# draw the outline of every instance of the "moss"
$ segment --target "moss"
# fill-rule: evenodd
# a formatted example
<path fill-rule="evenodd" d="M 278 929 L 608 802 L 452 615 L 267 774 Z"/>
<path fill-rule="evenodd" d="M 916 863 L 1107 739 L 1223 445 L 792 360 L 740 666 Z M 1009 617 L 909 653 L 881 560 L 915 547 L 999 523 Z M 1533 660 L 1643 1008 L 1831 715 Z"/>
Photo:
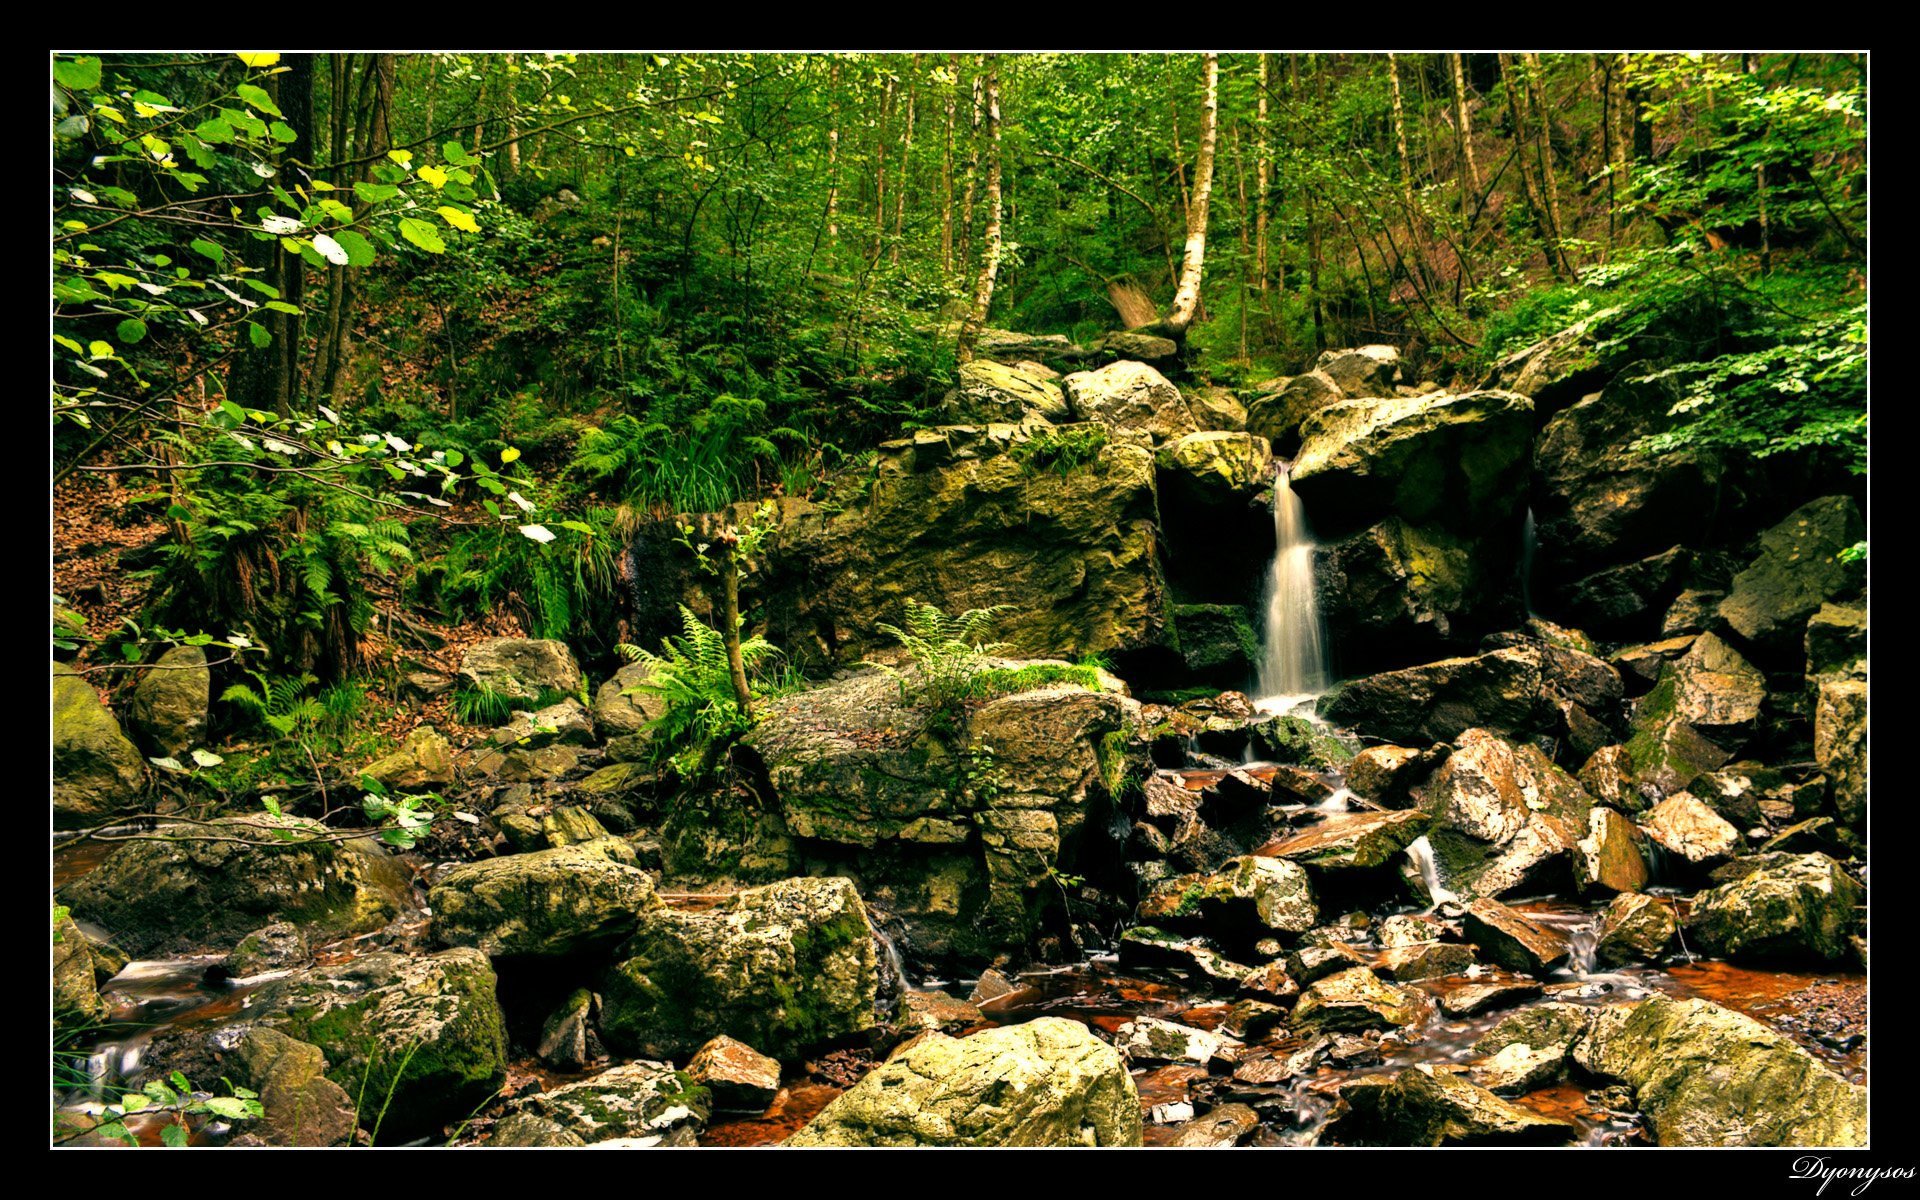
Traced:
<path fill-rule="evenodd" d="M 1663 668 L 1658 684 L 1638 703 L 1634 719 L 1635 731 L 1626 743 L 1626 749 L 1637 774 L 1648 774 L 1664 757 L 1661 734 L 1677 708 L 1677 688 L 1671 666 Z"/>
<path fill-rule="evenodd" d="M 1206 898 L 1207 889 L 1203 883 L 1197 882 L 1184 889 L 1173 910 L 1173 915 L 1183 917 L 1197 914 L 1200 903 Z"/>
<path fill-rule="evenodd" d="M 1061 684 L 1066 684 L 1093 691 L 1103 690 L 1099 671 L 1092 666 L 1041 663 L 1018 668 L 994 668 L 978 672 L 971 682 L 971 694 L 982 699 L 1013 694 Z"/>

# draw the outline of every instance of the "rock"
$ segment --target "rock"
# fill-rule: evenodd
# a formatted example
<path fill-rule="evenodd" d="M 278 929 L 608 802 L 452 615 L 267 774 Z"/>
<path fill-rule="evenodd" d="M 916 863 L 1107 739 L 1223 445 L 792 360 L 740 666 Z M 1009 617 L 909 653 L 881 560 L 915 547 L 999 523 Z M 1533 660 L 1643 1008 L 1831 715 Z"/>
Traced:
<path fill-rule="evenodd" d="M 320 1048 L 332 1066 L 327 1075 L 351 1096 L 382 1097 L 381 1137 L 395 1142 L 437 1133 L 448 1123 L 462 1121 L 504 1082 L 507 1048 L 504 1018 L 495 995 L 496 977 L 486 958 L 474 949 L 462 948 L 416 958 L 380 951 L 330 966 L 317 967 L 267 984 L 253 994 L 252 1007 L 263 1023 Z"/>
<path fill-rule="evenodd" d="M 1614 307 L 1592 315 L 1571 326 L 1507 355 L 1494 365 L 1489 382 L 1532 398 L 1542 416 L 1551 414 L 1602 388 L 1634 352 L 1629 338 L 1625 343 L 1615 335 L 1614 324 L 1623 312 Z"/>
<path fill-rule="evenodd" d="M 506 701 L 523 704 L 537 703 L 550 694 L 578 695 L 585 681 L 570 649 L 562 641 L 504 637 L 487 639 L 470 646 L 463 655 L 458 678 L 469 687 L 489 692 Z"/>
<path fill-rule="evenodd" d="M 1268 484 L 1272 473 L 1272 457 L 1266 438 L 1244 433 L 1220 432 L 1200 432 L 1187 435 L 1158 452 L 1159 487 L 1182 494 L 1185 500 L 1198 506 L 1228 505 L 1250 498 Z"/>
<path fill-rule="evenodd" d="M 1334 974 L 1367 964 L 1366 958 L 1346 944 L 1321 944 L 1304 946 L 1286 956 L 1286 972 L 1301 985 L 1309 985 Z"/>
<path fill-rule="evenodd" d="M 1264 1039 L 1278 1031 L 1287 1019 L 1286 1008 L 1263 1000 L 1244 998 L 1236 1001 L 1218 1027 L 1220 1031 L 1239 1039 L 1250 1040 Z"/>
<path fill-rule="evenodd" d="M 135 738 L 154 756 L 184 758 L 189 750 L 205 744 L 210 696 L 210 675 L 204 650 L 196 646 L 175 646 L 164 653 L 137 681 L 128 713 L 130 728 Z"/>
<path fill-rule="evenodd" d="M 600 1007 L 597 996 L 585 988 L 575 991 L 543 1024 L 536 1054 L 543 1063 L 564 1071 L 580 1071 L 600 1057 L 603 1051 L 593 1028 L 593 1020 Z"/>
<path fill-rule="evenodd" d="M 1462 731 L 1453 754 L 1434 772 L 1418 798 L 1422 808 L 1434 818 L 1429 838 L 1441 884 L 1462 898 L 1499 895 L 1534 886 L 1566 872 L 1573 860 L 1576 839 L 1586 830 L 1592 802 L 1574 781 L 1531 745 L 1513 746 L 1485 728 Z"/>
<path fill-rule="evenodd" d="M 611 945 L 634 931 L 642 914 L 659 906 L 650 875 L 633 865 L 633 851 L 619 840 L 604 840 L 465 864 L 450 871 L 431 891 L 432 933 L 438 946 L 474 946 L 491 957 L 563 957 Z"/>
<path fill-rule="evenodd" d="M 1140 920 L 1174 927 L 1184 923 L 1250 938 L 1274 933 L 1297 934 L 1312 928 L 1318 922 L 1318 912 L 1306 871 L 1294 862 L 1276 858 L 1245 856 L 1229 860 L 1220 872 L 1210 876 L 1184 876 L 1159 883 L 1141 907 Z"/>
<path fill-rule="evenodd" d="M 1389 978 L 1402 983 L 1457 974 L 1466 971 L 1475 964 L 1475 954 L 1472 947 L 1456 943 L 1429 943 L 1394 946 L 1384 950 L 1374 967 Z"/>
<path fill-rule="evenodd" d="M 98 994 L 94 959 L 86 938 L 71 919 L 57 908 L 58 919 L 53 923 L 52 1013 L 56 1030 L 86 1031 L 103 1023 L 108 1015 L 108 1007 Z"/>
<path fill-rule="evenodd" d="M 1789 826 L 1761 843 L 1758 853 L 1764 855 L 1779 852 L 1798 854 L 1836 849 L 1835 824 L 1831 818 L 1817 817 Z"/>
<path fill-rule="evenodd" d="M 1666 955 L 1677 937 L 1679 926 L 1671 901 L 1632 892 L 1626 892 L 1614 898 L 1603 913 L 1596 945 L 1597 962 L 1610 967 L 1658 961 Z"/>
<path fill-rule="evenodd" d="M 946 397 L 942 410 L 944 420 L 957 424 L 1059 422 L 1071 419 L 1061 388 L 1047 378 L 1018 367 L 980 358 L 959 367 L 957 388 Z"/>
<path fill-rule="evenodd" d="M 623 1138 L 660 1138 L 678 1144 L 691 1144 L 690 1136 L 702 1130 L 713 1109 L 709 1091 L 667 1063 L 640 1061 L 617 1066 L 583 1081 L 512 1101 L 508 1113 L 539 1118 L 575 1135 L 587 1145 Z"/>
<path fill-rule="evenodd" d="M 1656 995 L 1620 1015 L 1596 1022 L 1579 1056 L 1588 1071 L 1629 1084 L 1658 1144 L 1665 1146 L 1860 1146 L 1866 1145 L 1866 1091 L 1841 1079 L 1802 1048 L 1753 1019 L 1704 1000 L 1676 1000 Z"/>
<path fill-rule="evenodd" d="M 1114 331 L 1106 334 L 1099 342 L 1098 349 L 1121 358 L 1150 363 L 1172 363 L 1179 358 L 1179 346 L 1171 339 L 1137 331 Z"/>
<path fill-rule="evenodd" d="M 1129 967 L 1165 967 L 1189 972 L 1204 981 L 1236 986 L 1247 976 L 1249 969 L 1226 959 L 1201 939 L 1169 932 L 1150 925 L 1137 925 L 1120 934 L 1118 950 L 1121 965 Z"/>
<path fill-rule="evenodd" d="M 318 837 L 330 832 L 316 822 L 257 814 L 217 820 L 209 827 L 160 827 L 185 838 L 203 830 L 227 840 L 131 841 L 119 846 L 92 872 L 60 889 L 60 898 L 77 916 L 110 930 L 118 944 L 137 957 L 150 958 L 180 950 L 230 946 L 261 925 L 278 920 L 292 921 L 315 938 L 380 929 L 405 909 L 412 891 L 406 871 L 371 839 L 279 841 L 273 833 L 287 830 Z"/>
<path fill-rule="evenodd" d="M 399 687 L 402 699 L 423 702 L 451 691 L 456 683 L 452 676 L 436 671 L 415 670 L 403 674 Z"/>
<path fill-rule="evenodd" d="M 451 744 L 431 726 L 421 726 L 409 732 L 401 748 L 364 768 L 360 774 L 374 779 L 391 792 L 412 792 L 449 787 L 455 782 L 455 772 Z"/>
<path fill-rule="evenodd" d="M 1646 807 L 1647 802 L 1635 786 L 1633 761 L 1630 753 L 1624 745 L 1613 745 L 1596 750 L 1580 769 L 1577 778 L 1584 790 L 1598 803 L 1619 812 L 1634 812 Z"/>
<path fill-rule="evenodd" d="M 569 696 L 536 712 L 517 712 L 508 724 L 492 731 L 491 738 L 494 745 L 501 747 L 515 746 L 529 750 L 560 744 L 580 746 L 591 745 L 595 739 L 595 727 L 588 709 L 577 698 Z"/>
<path fill-rule="evenodd" d="M 1656 642 L 1626 646 L 1613 653 L 1609 659 L 1633 685 L 1633 690 L 1639 691 L 1656 683 L 1668 662 L 1678 658 L 1692 647 L 1696 634 L 1666 638 Z"/>
<path fill-rule="evenodd" d="M 984 1022 L 984 1016 L 974 1004 L 956 999 L 944 991 L 928 992 L 908 992 L 902 999 L 898 1023 L 904 1029 L 933 1030 L 959 1035 L 968 1029 Z"/>
<path fill-rule="evenodd" d="M 504 804 L 489 814 L 516 854 L 526 854 L 605 839 L 611 836 L 597 818 L 583 808 L 538 806 L 543 810 L 538 817 L 532 816 L 528 806 L 523 801 Z"/>
<path fill-rule="evenodd" d="M 696 1052 L 687 1067 L 687 1074 L 694 1083 L 710 1090 L 714 1110 L 757 1113 L 764 1113 L 778 1095 L 781 1073 L 779 1063 L 737 1040 L 722 1036 L 713 1039 Z"/>
<path fill-rule="evenodd" d="M 1225 389 L 1216 387 L 1200 387 L 1190 389 L 1185 393 L 1189 410 L 1201 431 L 1244 433 L 1247 429 L 1248 414 L 1244 405 Z"/>
<path fill-rule="evenodd" d="M 1528 918 L 1519 912 L 1495 901 L 1483 898 L 1471 902 L 1464 917 L 1464 928 L 1468 940 L 1480 948 L 1491 960 L 1514 971 L 1539 976 L 1566 964 L 1570 956 L 1568 940 L 1555 930 Z"/>
<path fill-rule="evenodd" d="M 1408 914 L 1394 914 L 1383 919 L 1374 931 L 1374 936 L 1382 947 L 1390 949 L 1428 945 L 1445 939 L 1449 933 L 1448 927 L 1433 918 Z"/>
<path fill-rule="evenodd" d="M 1541 654 L 1537 648 L 1508 648 L 1473 657 L 1455 658 L 1341 683 L 1319 700 L 1319 713 L 1330 722 L 1351 727 L 1362 734 L 1402 744 L 1450 742 L 1469 728 L 1483 727 L 1507 736 L 1522 736 L 1547 729 L 1553 715 L 1543 687 Z"/>
<path fill-rule="evenodd" d="M 1269 963 L 1247 975 L 1240 983 L 1236 995 L 1281 1006 L 1291 1005 L 1298 996 L 1300 989 L 1299 984 L 1288 975 L 1283 965 L 1279 963 Z"/>
<path fill-rule="evenodd" d="M 1411 1067 L 1394 1076 L 1370 1075 L 1341 1087 L 1340 1094 L 1348 1107 L 1323 1129 L 1322 1141 L 1340 1145 L 1435 1146 L 1487 1146 L 1560 1145 L 1574 1140 L 1580 1131 L 1569 1121 L 1544 1117 L 1515 1105 L 1456 1075 L 1423 1067 Z"/>
<path fill-rule="evenodd" d="M 1331 377 L 1320 371 L 1312 371 L 1285 381 L 1278 389 L 1256 398 L 1248 408 L 1246 429 L 1250 432 L 1266 438 L 1277 447 L 1291 451 L 1299 447 L 1302 424 L 1320 410 L 1347 398 Z"/>
<path fill-rule="evenodd" d="M 1293 1018 L 1298 1027 L 1325 1030 L 1391 1029 L 1421 1024 L 1429 1010 L 1428 1004 L 1419 993 L 1385 983 L 1366 967 L 1355 967 L 1330 975 L 1306 987 L 1294 1007 Z"/>
<path fill-rule="evenodd" d="M 1817 853 L 1800 855 L 1766 854 L 1747 861 L 1756 868 L 1739 880 L 1695 895 L 1687 924 L 1687 932 L 1705 951 L 1737 960 L 1836 963 L 1848 958 L 1848 938 L 1862 923 L 1867 892 L 1829 855 Z"/>
<path fill-rule="evenodd" d="M 595 693 L 591 713 L 594 725 L 602 738 L 611 738 L 641 733 L 666 713 L 666 701 L 659 696 L 633 690 L 651 680 L 652 666 L 646 662 L 636 662 L 624 666 Z"/>
<path fill-rule="evenodd" d="M 143 756 L 123 733 L 90 684 L 63 664 L 52 665 L 53 812 L 55 829 L 79 829 L 142 806 L 146 772 Z"/>
<path fill-rule="evenodd" d="M 1630 562 L 1605 567 L 1558 586 L 1555 597 L 1556 609 L 1587 628 L 1621 639 L 1650 635 L 1655 627 L 1655 617 L 1681 590 L 1693 557 L 1691 550 L 1675 545 L 1665 551 Z M 1586 565 L 1575 562 L 1573 569 Z"/>
<path fill-rule="evenodd" d="M 254 1027 L 246 1033 L 233 1054 L 232 1082 L 257 1092 L 266 1114 L 246 1128 L 269 1145 L 313 1147 L 348 1145 L 358 1124 L 354 1098 L 327 1076 L 328 1062 L 321 1048 L 268 1028 Z"/>
<path fill-rule="evenodd" d="M 1292 487 L 1321 526 L 1334 533 L 1327 516 L 1336 513 L 1348 529 L 1395 514 L 1414 524 L 1435 523 L 1462 534 L 1477 534 L 1517 517 L 1531 447 L 1532 403 L 1512 393 L 1478 392 L 1458 397 L 1441 393 L 1416 399 L 1349 400 L 1319 409 L 1302 427 L 1302 446 L 1291 473 Z"/>
<path fill-rule="evenodd" d="M 1805 634 L 1806 674 L 1811 677 L 1826 674 L 1852 674 L 1867 655 L 1867 612 L 1864 606 L 1825 603 L 1808 621 Z"/>
<path fill-rule="evenodd" d="M 784 1143 L 793 1146 L 1134 1146 L 1141 1143 L 1142 1123 L 1139 1097 L 1120 1052 L 1095 1038 L 1082 1024 L 1044 1016 L 1021 1025 L 991 1029 L 961 1040 L 930 1034 L 869 1073 Z"/>
<path fill-rule="evenodd" d="M 1683 791 L 1663 801 L 1644 816 L 1641 826 L 1648 837 L 1664 849 L 1695 865 L 1712 865 L 1732 856 L 1740 846 L 1739 831 L 1698 799 Z"/>
<path fill-rule="evenodd" d="M 1096 370 L 1070 374 L 1062 381 L 1065 397 L 1076 420 L 1097 422 L 1116 429 L 1145 431 L 1157 441 L 1174 440 L 1197 429 L 1193 418 L 1177 388 L 1152 367 L 1139 362 L 1119 361 Z"/>
<path fill-rule="evenodd" d="M 1509 623 L 1515 612 L 1511 586 L 1517 549 L 1506 535 L 1475 536 L 1453 532 L 1436 523 L 1417 524 L 1391 515 L 1346 537 L 1323 541 L 1315 555 L 1317 585 L 1323 618 L 1334 643 L 1353 656 L 1352 671 L 1368 671 L 1438 657 L 1471 644 L 1479 635 Z"/>
<path fill-rule="evenodd" d="M 1425 830 L 1427 814 L 1412 810 L 1396 812 L 1337 814 L 1261 849 L 1261 854 L 1298 863 L 1312 875 L 1370 870 L 1392 865 Z"/>
<path fill-rule="evenodd" d="M 1473 1053 L 1491 1057 L 1512 1045 L 1555 1051 L 1564 1056 L 1586 1035 L 1593 1021 L 1594 1009 L 1579 1004 L 1550 1002 L 1531 1006 L 1502 1019 L 1472 1045 Z"/>
<path fill-rule="evenodd" d="M 878 978 L 874 933 L 854 885 L 842 878 L 802 878 L 746 890 L 705 909 L 654 908 L 642 914 L 636 933 L 616 954 L 601 991 L 605 1005 L 601 1034 L 614 1046 L 662 1056 L 686 1056 L 717 1034 L 731 1035 L 778 1057 L 792 1057 L 821 1042 L 873 1028 Z"/>
<path fill-rule="evenodd" d="M 1863 680 L 1830 680 L 1819 683 L 1814 726 L 1814 758 L 1830 781 L 1835 812 L 1843 824 L 1857 832 L 1865 829 L 1868 805 L 1868 686 Z"/>
<path fill-rule="evenodd" d="M 515 747 L 504 752 L 493 750 L 483 752 L 474 761 L 475 768 L 483 774 L 496 776 L 504 782 L 543 782 L 559 780 L 575 773 L 581 764 L 580 752 L 573 747 L 565 745 L 548 745 L 534 749 Z"/>
<path fill-rule="evenodd" d="M 1721 590 L 1688 588 L 1681 591 L 1668 610 L 1661 626 L 1661 634 L 1666 637 L 1712 631 L 1724 633 L 1724 627 L 1718 616 L 1717 607 L 1726 594 Z"/>
<path fill-rule="evenodd" d="M 1138 1017 L 1118 1027 L 1115 1033 L 1115 1046 L 1132 1062 L 1189 1062 L 1204 1066 L 1225 1051 L 1236 1049 L 1239 1044 L 1236 1040 L 1216 1033 L 1151 1017 Z"/>
<path fill-rule="evenodd" d="M 1435 764 L 1423 751 L 1397 746 L 1375 746 L 1361 750 L 1348 765 L 1347 787 L 1355 795 L 1393 808 L 1406 807 L 1408 789 L 1425 777 Z"/>
<path fill-rule="evenodd" d="M 1324 373 L 1350 398 L 1394 396 L 1394 385 L 1400 381 L 1402 372 L 1398 349 L 1389 345 L 1368 345 L 1353 349 L 1336 349 L 1323 352 L 1316 361 L 1315 370 Z"/>
<path fill-rule="evenodd" d="M 225 965 L 230 976 L 237 979 L 249 978 L 270 971 L 300 966 L 308 960 L 310 953 L 307 941 L 297 926 L 285 921 L 270 924 L 243 937 L 230 954 Z"/>
<path fill-rule="evenodd" d="M 1756 730 L 1766 696 L 1765 676 L 1713 633 L 1699 635 L 1685 654 L 1667 666 L 1674 685 L 1674 715 L 1721 745 L 1736 751 Z"/>
<path fill-rule="evenodd" d="M 588 1144 L 577 1135 L 554 1122 L 522 1111 L 502 1117 L 495 1125 L 486 1146 L 493 1148 L 532 1148 L 583 1147 Z"/>
<path fill-rule="evenodd" d="M 1732 589 L 1719 606 L 1719 614 L 1740 637 L 1776 653 L 1798 650 L 1804 645 L 1807 622 L 1827 601 L 1844 600 L 1859 595 L 1865 579 L 1865 562 L 1841 563 L 1837 555 L 1865 538 L 1865 525 L 1852 498 L 1833 495 L 1808 502 L 1760 537 L 1760 555 L 1733 579 Z"/>
<path fill-rule="evenodd" d="M 1017 990 L 1012 981 L 999 971 L 990 968 L 981 972 L 968 998 L 971 1004 L 981 1005 L 1009 994 Z"/>
<path fill-rule="evenodd" d="M 1239 683 L 1253 674 L 1261 654 L 1259 641 L 1241 605 L 1219 604 L 1186 604 L 1173 606 L 1172 615 L 1183 662 L 1189 673 L 1199 679 L 1220 683 Z"/>
<path fill-rule="evenodd" d="M 1472 1066 L 1467 1074 L 1472 1083 L 1500 1095 L 1519 1095 L 1556 1083 L 1562 1074 L 1566 1056 L 1565 1049 L 1539 1049 L 1516 1042 Z"/>
<path fill-rule="evenodd" d="M 1222 1148 L 1238 1145 L 1258 1129 L 1260 1122 L 1255 1110 L 1243 1104 L 1229 1103 L 1216 1106 L 1205 1115 L 1183 1124 L 1171 1143 L 1174 1147 L 1189 1148 Z"/>
<path fill-rule="evenodd" d="M 1538 997 L 1542 991 L 1541 985 L 1525 977 L 1496 972 L 1489 977 L 1480 978 L 1442 992 L 1438 1002 L 1443 1012 L 1450 1017 L 1472 1017 Z"/>
<path fill-rule="evenodd" d="M 1574 869 L 1576 887 L 1583 894 L 1636 892 L 1648 884 L 1650 873 L 1646 861 L 1645 838 L 1633 823 L 1612 808 L 1596 807 L 1589 812 L 1586 835 L 1577 842 Z"/>

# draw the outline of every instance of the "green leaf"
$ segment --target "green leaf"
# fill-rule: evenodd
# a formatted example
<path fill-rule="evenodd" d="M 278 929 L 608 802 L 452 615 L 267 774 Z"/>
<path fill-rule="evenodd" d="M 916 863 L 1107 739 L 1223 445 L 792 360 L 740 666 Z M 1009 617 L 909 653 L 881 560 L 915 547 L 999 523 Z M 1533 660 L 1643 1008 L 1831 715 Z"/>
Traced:
<path fill-rule="evenodd" d="M 144 339 L 148 331 L 148 327 L 143 320 L 135 318 L 121 320 L 116 327 L 116 334 L 120 341 L 126 344 L 132 344 L 137 343 Z"/>
<path fill-rule="evenodd" d="M 247 322 L 248 334 L 251 343 L 257 348 L 264 349 L 271 345 L 272 341 L 271 333 L 262 326 L 254 322 Z"/>
<path fill-rule="evenodd" d="M 448 205 L 442 205 L 435 210 L 449 225 L 468 233 L 480 233 L 479 226 L 472 216 Z"/>
<path fill-rule="evenodd" d="M 188 1146 L 189 1142 L 187 1130 L 184 1126 L 176 1122 L 167 1124 L 162 1128 L 160 1136 L 164 1145 L 170 1148 L 184 1148 Z"/>
<path fill-rule="evenodd" d="M 409 242 L 430 253 L 439 254 L 445 251 L 446 245 L 432 225 L 415 218 L 402 218 L 399 225 L 401 235 Z"/>
<path fill-rule="evenodd" d="M 347 253 L 347 265 L 355 267 L 363 267 L 371 265 L 376 257 L 372 242 L 355 230 L 342 229 L 332 235 L 334 241 Z"/>
<path fill-rule="evenodd" d="M 297 132 L 284 122 L 276 121 L 269 124 L 269 134 L 274 140 L 283 144 L 291 144 L 299 139 Z"/>
<path fill-rule="evenodd" d="M 362 202 L 372 204 L 393 200 L 400 195 L 400 189 L 394 185 L 361 181 L 355 183 L 353 188 L 356 198 Z"/>
<path fill-rule="evenodd" d="M 195 239 L 189 243 L 189 248 L 194 252 L 217 263 L 224 263 L 225 253 L 224 249 L 218 245 L 204 239 Z"/>
<path fill-rule="evenodd" d="M 235 89 L 235 94 L 255 110 L 276 117 L 285 116 L 263 89 L 253 84 L 240 84 Z"/>
<path fill-rule="evenodd" d="M 222 118 L 214 117 L 201 122 L 194 130 L 195 135 L 205 142 L 216 144 L 223 144 L 233 142 L 235 135 L 233 126 Z"/>
<path fill-rule="evenodd" d="M 115 1120 L 99 1126 L 93 1131 L 99 1136 L 120 1141 L 129 1146 L 139 1146 L 138 1138 L 133 1135 L 121 1121 Z"/>
<path fill-rule="evenodd" d="M 101 75 L 101 63 L 97 57 L 82 57 L 64 61 L 55 60 L 54 69 L 55 80 L 61 86 L 70 90 L 93 89 L 100 85 Z"/>
<path fill-rule="evenodd" d="M 253 1114 L 246 1101 L 231 1097 L 210 1097 L 205 1103 L 207 1110 L 218 1116 L 234 1120 L 250 1118 Z"/>
<path fill-rule="evenodd" d="M 197 765 L 203 768 L 208 768 L 219 765 L 225 761 L 223 757 L 204 749 L 197 748 L 192 750 L 190 756 Z"/>

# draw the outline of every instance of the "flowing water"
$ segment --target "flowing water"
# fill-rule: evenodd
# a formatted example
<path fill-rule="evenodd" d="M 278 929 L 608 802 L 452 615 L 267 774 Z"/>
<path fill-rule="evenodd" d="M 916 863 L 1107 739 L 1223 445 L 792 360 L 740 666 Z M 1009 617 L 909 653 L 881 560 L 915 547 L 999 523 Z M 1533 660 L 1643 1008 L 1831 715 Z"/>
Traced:
<path fill-rule="evenodd" d="M 1526 509 L 1523 527 L 1520 566 L 1520 581 L 1524 603 L 1529 617 L 1535 617 L 1539 615 L 1536 609 L 1532 583 L 1534 562 L 1537 545 L 1535 516 L 1530 506 Z"/>
<path fill-rule="evenodd" d="M 1325 691 L 1330 684 L 1325 647 L 1327 638 L 1317 601 L 1314 576 L 1314 546 L 1303 503 L 1291 490 L 1289 467 L 1281 463 L 1274 483 L 1272 508 L 1277 545 L 1269 570 L 1264 599 L 1263 658 L 1258 671 L 1259 708 L 1282 713 Z"/>

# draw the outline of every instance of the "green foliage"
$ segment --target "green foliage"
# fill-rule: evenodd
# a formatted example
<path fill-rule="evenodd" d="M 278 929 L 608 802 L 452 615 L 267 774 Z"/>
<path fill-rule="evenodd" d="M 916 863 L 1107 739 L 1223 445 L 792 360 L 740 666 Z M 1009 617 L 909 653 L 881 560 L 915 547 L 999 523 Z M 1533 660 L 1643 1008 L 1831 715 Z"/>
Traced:
<path fill-rule="evenodd" d="M 259 685 L 258 689 L 246 684 L 232 684 L 221 695 L 221 700 L 234 705 L 279 736 L 304 740 L 316 732 L 328 713 L 320 699 L 305 693 L 319 680 L 309 673 L 294 677 L 273 677 L 257 672 L 250 672 Z"/>
<path fill-rule="evenodd" d="M 1008 453 L 1026 469 L 1032 471 L 1051 470 L 1064 475 L 1095 460 L 1108 440 L 1105 426 L 1097 423 L 1084 423 L 1062 427 L 1048 427 L 1040 429 L 1027 439 L 1014 443 Z"/>
<path fill-rule="evenodd" d="M 970 694 L 982 699 L 1064 684 L 1090 690 L 1101 690 L 1100 669 L 1089 665 L 1077 664 L 1039 663 L 1016 668 L 986 668 L 973 675 Z"/>
<path fill-rule="evenodd" d="M 1014 608 L 1009 604 L 969 610 L 951 618 L 938 607 L 910 598 L 905 603 L 905 628 L 879 622 L 876 627 L 899 642 L 913 658 L 917 671 L 918 693 L 915 699 L 941 716 L 952 717 L 974 693 L 976 677 L 986 668 L 987 659 L 1010 648 L 1008 643 L 985 641 L 999 615 Z M 903 701 L 909 697 L 908 680 L 885 664 L 868 662 L 898 681 Z"/>
<path fill-rule="evenodd" d="M 687 776 L 697 773 L 687 768 L 702 758 L 711 746 L 728 742 L 752 727 L 752 721 L 735 696 L 725 643 L 721 633 L 706 624 L 682 604 L 683 636 L 664 638 L 661 655 L 625 643 L 619 648 L 630 660 L 648 665 L 649 678 L 622 693 L 660 697 L 667 711 L 651 725 L 658 745 L 676 753 L 675 760 Z M 741 656 L 753 683 L 760 664 L 780 652 L 763 638 L 751 637 L 741 642 Z M 763 679 L 759 692 L 772 690 Z"/>
<path fill-rule="evenodd" d="M 139 1147 L 142 1140 L 128 1127 L 128 1118 L 139 1113 L 146 1122 L 162 1119 L 158 1135 L 163 1145 L 171 1149 L 188 1146 L 193 1126 L 212 1120 L 242 1122 L 266 1116 L 258 1093 L 222 1080 L 228 1095 L 217 1095 L 197 1090 L 181 1072 L 173 1071 L 166 1080 L 151 1080 L 139 1092 L 123 1091 L 116 1100 L 105 1105 L 91 1129 L 63 1127 L 60 1114 L 55 1114 L 54 1141 L 63 1143 L 89 1131 L 95 1137 L 116 1140 L 130 1147 Z"/>
<path fill-rule="evenodd" d="M 397 850 L 405 851 L 414 848 L 439 816 L 451 810 L 447 801 L 437 793 L 410 793 L 394 796 L 377 780 L 364 775 L 358 780 L 363 791 L 362 808 L 368 820 L 383 827 L 378 834 L 380 840 Z M 472 822 L 471 814 L 453 813 Z"/>

